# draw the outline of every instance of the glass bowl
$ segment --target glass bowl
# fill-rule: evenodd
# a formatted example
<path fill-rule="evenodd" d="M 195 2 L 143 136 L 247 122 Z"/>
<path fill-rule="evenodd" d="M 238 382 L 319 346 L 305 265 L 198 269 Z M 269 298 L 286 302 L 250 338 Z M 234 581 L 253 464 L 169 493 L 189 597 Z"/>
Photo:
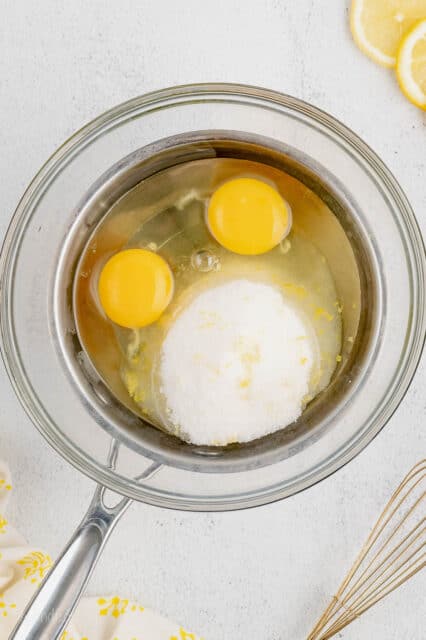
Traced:
<path fill-rule="evenodd" d="M 263 504 L 295 493 L 331 474 L 363 449 L 386 423 L 402 399 L 418 364 L 425 336 L 425 251 L 413 212 L 395 178 L 368 146 L 346 127 L 318 109 L 289 96 L 254 87 L 220 84 L 174 87 L 136 98 L 106 112 L 72 136 L 44 165 L 24 194 L 10 225 L 1 254 L 1 351 L 11 380 L 21 404 L 51 445 L 77 468 L 101 484 L 125 496 L 164 507 L 198 510 L 227 510 Z M 276 447 L 269 447 L 268 455 L 255 447 L 247 458 L 203 450 L 199 456 L 135 436 L 138 429 L 123 406 L 111 406 L 111 400 L 85 361 L 72 321 L 57 293 L 66 260 L 64 249 L 77 245 L 97 221 L 99 207 L 91 207 L 98 192 L 100 176 L 114 178 L 126 164 L 126 159 L 145 149 L 154 157 L 165 140 L 221 131 L 230 132 L 245 139 L 264 139 L 286 150 L 290 157 L 306 166 L 344 200 L 346 211 L 368 250 L 371 279 L 366 285 L 371 294 L 362 313 L 372 317 L 368 348 L 356 378 L 346 377 L 346 395 L 321 417 L 320 425 L 303 430 Z M 113 464 L 107 461 L 118 440 L 120 447 Z M 70 363 L 69 353 L 81 357 Z"/>

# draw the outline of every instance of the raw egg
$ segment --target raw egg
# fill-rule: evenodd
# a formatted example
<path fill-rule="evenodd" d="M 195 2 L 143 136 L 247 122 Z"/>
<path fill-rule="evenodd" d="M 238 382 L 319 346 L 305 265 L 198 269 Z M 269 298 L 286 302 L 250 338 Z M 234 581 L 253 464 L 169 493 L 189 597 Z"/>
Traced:
<path fill-rule="evenodd" d="M 101 304 L 106 314 L 114 323 L 127 328 L 139 328 L 155 322 L 165 310 L 171 300 L 173 293 L 173 276 L 170 268 L 166 261 L 159 255 L 150 251 L 142 249 L 129 249 L 118 252 L 107 261 L 100 274 L 98 285 L 98 291 Z"/>
<path fill-rule="evenodd" d="M 252 178 L 238 178 L 229 181 L 220 186 L 213 194 L 208 205 L 207 218 L 207 223 L 211 233 L 222 246 L 235 253 L 245 255 L 256 255 L 264 253 L 275 247 L 287 234 L 291 225 L 291 209 L 275 188 L 265 182 Z"/>

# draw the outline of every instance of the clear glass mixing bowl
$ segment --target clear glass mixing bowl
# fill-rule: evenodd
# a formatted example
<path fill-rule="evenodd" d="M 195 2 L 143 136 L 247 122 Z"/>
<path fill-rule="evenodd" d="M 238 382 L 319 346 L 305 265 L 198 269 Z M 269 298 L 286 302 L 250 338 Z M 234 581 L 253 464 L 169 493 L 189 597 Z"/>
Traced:
<path fill-rule="evenodd" d="M 123 495 L 160 506 L 196 510 L 225 510 L 258 505 L 291 495 L 328 476 L 361 451 L 383 427 L 401 401 L 418 364 L 425 335 L 425 250 L 412 210 L 396 180 L 372 150 L 351 131 L 325 113 L 297 99 L 271 91 L 238 85 L 209 84 L 177 87 L 148 94 L 111 109 L 77 132 L 49 159 L 31 183 L 18 206 L 5 239 L 1 257 L 1 350 L 12 384 L 28 415 L 53 447 L 80 470 L 107 487 Z M 322 429 L 309 432 L 287 448 L 285 456 L 258 467 L 255 460 L 245 468 L 240 465 L 232 469 L 192 464 L 174 465 L 172 457 L 161 452 L 133 446 L 131 440 L 122 440 L 114 466 L 106 460 L 117 435 L 106 416 L 83 399 L 61 360 L 52 315 L 52 292 L 60 251 L 77 216 L 82 197 L 104 172 L 134 151 L 168 137 L 208 130 L 231 130 L 272 139 L 310 157 L 314 166 L 323 167 L 343 189 L 360 217 L 358 221 L 370 242 L 377 265 L 377 294 L 380 305 L 380 319 L 375 342 L 363 372 L 344 404 L 327 416 Z M 156 462 L 156 473 L 136 480 Z"/>

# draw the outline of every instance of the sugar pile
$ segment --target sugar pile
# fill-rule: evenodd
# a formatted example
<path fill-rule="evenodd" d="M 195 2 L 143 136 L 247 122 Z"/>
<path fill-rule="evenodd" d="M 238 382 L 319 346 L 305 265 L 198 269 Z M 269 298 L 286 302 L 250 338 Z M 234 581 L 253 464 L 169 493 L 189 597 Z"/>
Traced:
<path fill-rule="evenodd" d="M 270 285 L 239 278 L 203 291 L 182 310 L 169 329 L 163 342 L 159 369 L 162 393 L 167 405 L 168 420 L 179 432 L 180 437 L 195 444 L 214 445 L 249 441 L 277 430 L 295 421 L 302 412 L 305 398 L 309 391 L 310 376 L 316 357 L 316 345 L 303 318 L 284 298 L 279 290 Z"/>

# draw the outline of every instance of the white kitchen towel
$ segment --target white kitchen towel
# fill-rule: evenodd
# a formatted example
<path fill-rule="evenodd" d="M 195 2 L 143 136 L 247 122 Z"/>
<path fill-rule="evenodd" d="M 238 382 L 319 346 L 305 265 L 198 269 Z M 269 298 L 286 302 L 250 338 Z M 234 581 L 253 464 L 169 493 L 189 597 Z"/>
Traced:
<path fill-rule="evenodd" d="M 116 595 L 110 596 L 83 598 L 77 608 L 68 626 L 61 636 L 61 640 L 201 640 L 197 636 L 140 604 Z M 7 504 L 12 492 L 12 482 L 8 466 L 0 460 L 0 640 L 7 640 L 25 606 L 52 565 L 52 559 L 48 554 L 28 544 L 20 533 L 13 528 L 5 517 Z"/>

